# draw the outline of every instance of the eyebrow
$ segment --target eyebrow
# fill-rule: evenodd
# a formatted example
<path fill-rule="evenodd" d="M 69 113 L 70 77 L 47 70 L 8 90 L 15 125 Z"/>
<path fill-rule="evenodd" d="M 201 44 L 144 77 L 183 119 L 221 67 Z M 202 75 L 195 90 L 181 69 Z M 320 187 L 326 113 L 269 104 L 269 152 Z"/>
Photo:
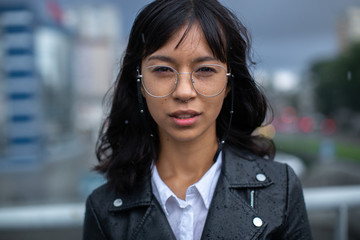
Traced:
<path fill-rule="evenodd" d="M 147 61 L 156 60 L 165 61 L 163 62 L 173 63 L 173 65 L 176 61 L 175 59 L 167 56 L 161 55 L 152 55 L 154 56 L 150 56 Z M 214 61 L 214 60 L 218 61 L 218 59 L 212 56 L 206 56 L 202 57 L 199 57 L 193 60 L 192 62 L 197 63 L 199 63 L 207 61 Z"/>
<path fill-rule="evenodd" d="M 214 61 L 214 60 L 218 61 L 218 59 L 212 56 L 203 56 L 205 57 L 200 57 L 195 59 L 193 62 L 198 63 L 204 62 L 207 61 Z"/>
<path fill-rule="evenodd" d="M 158 60 L 171 63 L 175 63 L 175 59 L 172 58 L 167 56 L 161 55 L 152 55 L 154 56 L 150 56 L 147 61 L 150 62 L 148 61 L 154 60 Z"/>

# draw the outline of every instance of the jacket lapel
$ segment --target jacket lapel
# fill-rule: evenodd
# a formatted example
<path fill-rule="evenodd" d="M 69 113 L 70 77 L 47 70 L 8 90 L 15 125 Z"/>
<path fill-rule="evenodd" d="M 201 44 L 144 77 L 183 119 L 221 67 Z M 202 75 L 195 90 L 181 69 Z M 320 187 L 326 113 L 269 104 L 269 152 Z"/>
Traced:
<path fill-rule="evenodd" d="M 153 196 L 153 201 L 143 218 L 141 223 L 139 225 L 138 229 L 135 233 L 131 239 L 137 240 L 140 239 L 147 239 L 170 240 L 176 240 L 171 228 L 163 211 L 162 210 L 160 205 L 157 200 Z"/>
<path fill-rule="evenodd" d="M 239 189 L 244 191 L 261 187 L 265 187 L 272 184 L 271 180 L 259 181 L 256 178 L 256 174 L 262 173 L 266 174 L 256 163 L 256 161 L 246 160 L 236 155 L 236 153 L 229 150 L 224 150 L 223 155 L 223 162 L 222 173 L 219 179 L 208 214 L 201 239 L 225 239 L 229 236 L 233 239 L 240 239 L 244 240 L 257 239 L 259 235 L 263 232 L 267 225 L 267 224 L 250 204 L 249 202 L 236 193 Z M 260 217 L 261 224 L 258 223 Z"/>
<path fill-rule="evenodd" d="M 121 199 L 122 204 L 118 207 L 111 203 L 108 207 L 109 212 L 113 213 L 132 210 L 127 223 L 128 227 L 127 231 L 129 231 L 127 235 L 129 239 L 135 239 L 133 240 L 143 239 L 176 240 L 176 239 L 173 233 L 165 215 L 160 205 L 152 193 L 151 181 L 149 178 L 143 185 L 139 185 L 131 194 L 117 194 L 115 199 Z"/>

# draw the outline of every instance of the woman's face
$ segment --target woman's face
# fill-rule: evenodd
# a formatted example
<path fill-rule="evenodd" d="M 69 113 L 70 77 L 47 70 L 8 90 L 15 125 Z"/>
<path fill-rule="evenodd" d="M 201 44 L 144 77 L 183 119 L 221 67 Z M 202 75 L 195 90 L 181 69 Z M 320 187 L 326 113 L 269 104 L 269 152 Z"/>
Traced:
<path fill-rule="evenodd" d="M 158 98 L 151 96 L 142 88 L 143 96 L 144 96 L 151 115 L 158 126 L 160 141 L 175 141 L 182 142 L 203 139 L 212 139 L 216 138 L 216 119 L 222 107 L 223 102 L 229 89 L 222 91 L 219 95 L 212 97 L 206 97 L 199 94 L 195 91 L 191 81 L 190 74 L 179 74 L 178 84 L 175 90 L 169 96 Z M 216 64 L 222 66 L 227 73 L 226 63 L 223 63 L 216 59 L 208 45 L 201 29 L 198 24 L 194 24 L 178 47 L 177 46 L 187 26 L 185 26 L 175 33 L 166 44 L 150 55 L 145 58 L 142 62 L 142 74 L 147 67 L 155 65 L 165 65 L 171 67 L 180 73 L 190 73 L 196 66 L 207 64 Z"/>

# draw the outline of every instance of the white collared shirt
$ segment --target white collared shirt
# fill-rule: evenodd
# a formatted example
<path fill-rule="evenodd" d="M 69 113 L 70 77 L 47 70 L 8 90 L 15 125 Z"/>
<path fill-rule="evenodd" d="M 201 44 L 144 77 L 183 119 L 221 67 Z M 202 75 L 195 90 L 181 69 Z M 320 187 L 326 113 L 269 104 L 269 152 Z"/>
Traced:
<path fill-rule="evenodd" d="M 216 161 L 212 166 L 203 176 L 198 182 L 188 187 L 186 194 L 185 200 L 178 198 L 162 180 L 159 175 L 155 163 L 153 168 L 151 181 L 154 195 L 159 202 L 177 239 L 178 240 L 197 240 L 201 238 L 202 233 L 209 208 L 221 170 L 222 160 L 221 151 Z"/>

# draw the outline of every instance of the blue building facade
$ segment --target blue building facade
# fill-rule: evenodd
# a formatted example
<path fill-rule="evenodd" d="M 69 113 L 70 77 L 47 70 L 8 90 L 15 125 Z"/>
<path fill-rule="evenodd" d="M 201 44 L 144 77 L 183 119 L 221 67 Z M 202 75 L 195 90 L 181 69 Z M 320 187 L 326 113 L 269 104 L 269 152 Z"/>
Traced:
<path fill-rule="evenodd" d="M 26 6 L 0 6 L 0 16 L 1 22 L 0 27 L 2 47 L 1 71 L 3 101 L 2 106 L 5 110 L 3 129 L 3 134 L 5 138 L 5 147 L 7 149 L 2 151 L 1 164 L 3 169 L 10 167 L 26 167 L 38 165 L 41 161 L 42 157 L 42 153 L 43 135 L 41 126 L 43 121 L 42 115 L 41 94 L 41 87 L 35 66 L 34 43 L 34 31 L 35 27 L 34 14 L 30 7 Z"/>
<path fill-rule="evenodd" d="M 43 162 L 48 158 L 48 154 L 54 146 L 67 141 L 73 132 L 73 112 L 71 70 L 71 34 L 64 29 L 61 25 L 53 22 L 49 19 L 39 17 L 39 10 L 25 3 L 22 5 L 0 4 L 0 108 L 0 149 L 0 171 L 38 168 L 42 166 Z"/>

